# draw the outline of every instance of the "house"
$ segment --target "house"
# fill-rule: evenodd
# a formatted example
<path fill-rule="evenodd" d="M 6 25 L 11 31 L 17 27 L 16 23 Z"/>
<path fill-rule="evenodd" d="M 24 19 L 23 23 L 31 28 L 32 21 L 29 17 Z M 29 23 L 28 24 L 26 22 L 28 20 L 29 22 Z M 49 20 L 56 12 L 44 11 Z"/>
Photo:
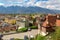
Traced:
<path fill-rule="evenodd" d="M 31 16 L 27 16 L 26 18 L 29 23 L 29 27 L 33 26 L 33 18 Z"/>
<path fill-rule="evenodd" d="M 27 17 L 20 17 L 20 19 L 16 21 L 16 25 L 18 26 L 18 29 L 25 27 L 28 27 L 29 25 L 29 23 L 27 19 L 25 18 Z"/>
<path fill-rule="evenodd" d="M 56 26 L 60 26 L 60 14 L 57 14 Z"/>
<path fill-rule="evenodd" d="M 12 24 L 16 24 L 16 19 L 9 18 L 5 18 L 5 22 L 8 23 Z"/>
<path fill-rule="evenodd" d="M 53 32 L 54 31 L 53 27 L 57 25 L 56 24 L 57 17 L 58 16 L 49 14 L 41 18 L 40 16 L 40 19 L 36 20 L 39 22 L 37 22 L 38 26 L 38 30 L 40 30 L 40 32 L 39 33 L 44 36 L 48 34 L 49 32 Z"/>
<path fill-rule="evenodd" d="M 60 14 L 56 14 L 48 16 L 48 19 L 50 26 L 60 26 Z"/>
<path fill-rule="evenodd" d="M 17 26 L 12 25 L 8 23 L 2 23 L 0 27 L 0 32 L 5 32 L 16 31 L 18 29 L 16 28 Z"/>

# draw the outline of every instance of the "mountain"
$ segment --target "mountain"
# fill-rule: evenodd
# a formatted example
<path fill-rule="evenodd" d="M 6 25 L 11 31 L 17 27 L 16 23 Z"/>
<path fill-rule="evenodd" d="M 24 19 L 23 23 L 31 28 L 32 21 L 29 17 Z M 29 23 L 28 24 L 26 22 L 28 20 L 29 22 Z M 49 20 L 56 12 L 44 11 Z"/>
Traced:
<path fill-rule="evenodd" d="M 44 8 L 38 7 L 35 6 L 35 7 L 30 6 L 28 7 L 14 6 L 12 6 L 6 7 L 0 6 L 0 15 L 1 13 L 5 14 L 16 13 L 21 13 L 19 14 L 24 13 L 22 14 L 27 13 L 52 13 L 50 14 L 55 13 L 53 14 L 57 13 L 60 13 L 60 10 L 53 10 Z"/>

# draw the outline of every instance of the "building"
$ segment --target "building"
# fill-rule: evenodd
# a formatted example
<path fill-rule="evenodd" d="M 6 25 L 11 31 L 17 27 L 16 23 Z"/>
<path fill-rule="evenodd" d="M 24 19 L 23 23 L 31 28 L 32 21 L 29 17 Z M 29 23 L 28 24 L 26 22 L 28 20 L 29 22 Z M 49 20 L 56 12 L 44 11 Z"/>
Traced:
<path fill-rule="evenodd" d="M 10 23 L 1 23 L 0 30 L 0 32 L 5 32 L 16 31 L 18 29 L 16 28 L 17 26 L 9 24 Z"/>
<path fill-rule="evenodd" d="M 20 19 L 16 21 L 16 25 L 18 26 L 18 29 L 25 27 L 28 27 L 29 25 L 29 23 L 27 19 L 25 18 L 27 17 L 20 17 Z"/>
<path fill-rule="evenodd" d="M 40 20 L 38 19 L 38 30 L 40 30 L 40 34 L 44 36 L 47 35 L 48 33 L 53 32 L 55 29 L 54 29 L 55 26 L 60 26 L 60 23 L 59 22 L 60 22 L 60 16 L 59 15 L 53 14 L 53 15 L 52 14 L 49 14 L 45 16 L 46 19 L 43 18 L 44 20 L 41 19 L 41 17 L 40 17 Z M 41 20 L 42 20 L 42 21 Z M 39 22 L 40 22 L 40 23 Z M 42 22 L 42 23 L 41 23 Z"/>
<path fill-rule="evenodd" d="M 60 26 L 60 14 L 57 15 L 56 26 Z"/>
<path fill-rule="evenodd" d="M 13 19 L 5 18 L 5 22 L 8 23 L 12 24 L 16 24 L 16 19 Z"/>

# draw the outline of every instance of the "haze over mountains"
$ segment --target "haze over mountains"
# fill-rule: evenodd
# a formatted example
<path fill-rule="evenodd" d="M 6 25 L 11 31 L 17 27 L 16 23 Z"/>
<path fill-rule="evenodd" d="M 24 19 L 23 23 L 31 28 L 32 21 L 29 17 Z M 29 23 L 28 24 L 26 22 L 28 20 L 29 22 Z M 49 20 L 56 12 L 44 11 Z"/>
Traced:
<path fill-rule="evenodd" d="M 11 14 L 16 13 L 14 14 L 18 13 L 23 14 L 21 13 L 25 14 L 24 13 L 30 14 L 28 13 L 48 13 L 46 14 L 51 13 L 52 15 L 52 13 L 56 14 L 54 13 L 60 13 L 60 10 L 54 10 L 43 8 L 35 6 L 36 7 L 32 6 L 27 7 L 15 6 L 10 6 L 8 7 L 0 6 L 0 14 L 8 14 L 13 13 Z"/>

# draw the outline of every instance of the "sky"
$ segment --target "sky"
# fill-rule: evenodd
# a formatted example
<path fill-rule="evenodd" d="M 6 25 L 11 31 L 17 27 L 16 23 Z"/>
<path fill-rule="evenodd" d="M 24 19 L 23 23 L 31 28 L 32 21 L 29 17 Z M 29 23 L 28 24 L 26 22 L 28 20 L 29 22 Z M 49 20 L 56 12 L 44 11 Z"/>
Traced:
<path fill-rule="evenodd" d="M 4 7 L 13 6 L 26 6 L 27 7 L 32 6 L 36 6 L 45 8 L 52 9 L 60 10 L 60 0 L 0 0 L 0 6 L 6 6 Z"/>

